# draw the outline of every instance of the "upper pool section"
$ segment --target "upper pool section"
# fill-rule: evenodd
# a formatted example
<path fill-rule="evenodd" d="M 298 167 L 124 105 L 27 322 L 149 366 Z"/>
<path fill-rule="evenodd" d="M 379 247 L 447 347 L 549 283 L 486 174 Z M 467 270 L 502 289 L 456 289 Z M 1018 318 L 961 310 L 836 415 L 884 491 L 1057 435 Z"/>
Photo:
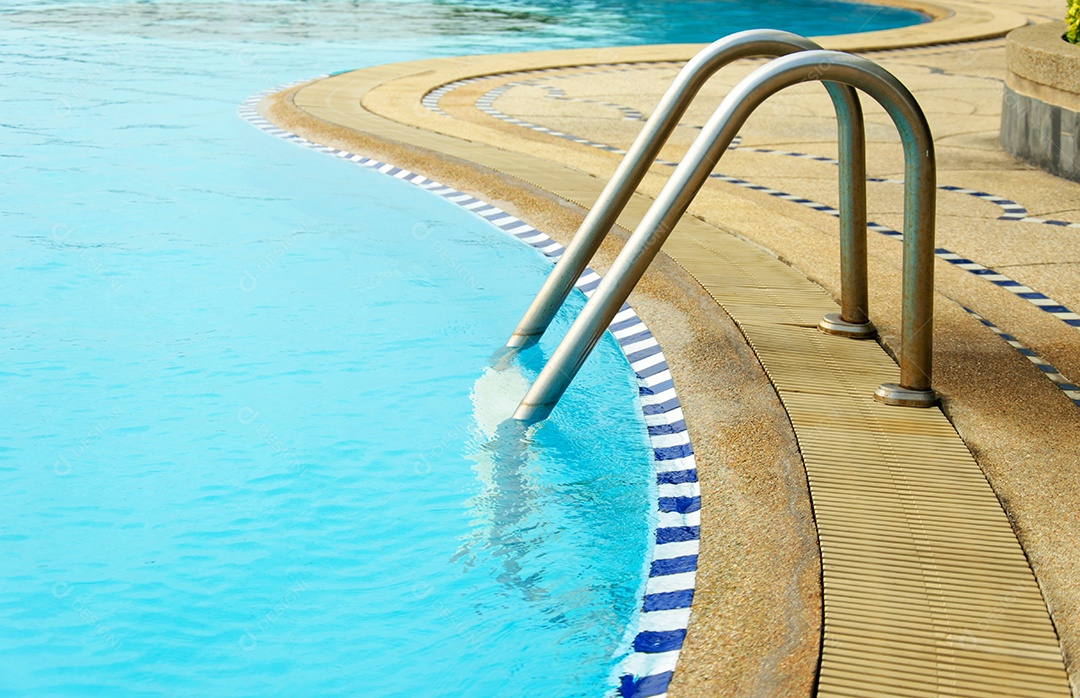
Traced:
<path fill-rule="evenodd" d="M 808 37 L 895 29 L 928 21 L 926 15 L 907 9 L 834 0 L 516 0 L 330 0 L 300 3 L 290 0 L 174 2 L 136 2 L 132 0 L 110 0 L 62 2 L 38 0 L 10 4 L 0 17 L 12 25 L 66 27 L 81 33 L 132 34 L 152 38 L 245 40 L 260 42 L 355 42 L 361 50 L 369 43 L 393 41 L 397 48 L 428 54 L 464 54 L 619 45 L 679 43 L 705 43 L 740 30 L 765 27 L 791 31 Z"/>

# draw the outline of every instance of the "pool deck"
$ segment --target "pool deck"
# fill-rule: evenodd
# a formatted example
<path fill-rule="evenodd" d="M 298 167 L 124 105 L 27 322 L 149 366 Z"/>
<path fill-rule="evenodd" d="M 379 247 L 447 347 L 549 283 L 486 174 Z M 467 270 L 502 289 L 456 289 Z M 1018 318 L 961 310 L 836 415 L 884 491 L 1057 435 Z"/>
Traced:
<path fill-rule="evenodd" d="M 835 123 L 830 101 L 816 84 L 790 88 L 756 111 L 705 187 L 630 300 L 664 348 L 686 414 L 702 487 L 701 546 L 693 614 L 668 695 L 1033 695 L 1080 696 L 1080 428 L 1080 396 L 1065 383 L 1080 381 L 1080 301 L 1080 186 L 1011 160 L 997 145 L 1005 61 L 1004 33 L 1018 25 L 1060 19 L 1062 2 L 961 2 L 917 3 L 937 20 L 914 28 L 819 39 L 825 47 L 861 52 L 901 78 L 925 109 L 936 140 L 939 189 L 935 313 L 934 381 L 943 407 L 926 410 L 885 407 L 872 400 L 873 387 L 898 375 L 891 355 L 899 345 L 900 244 L 890 232 L 902 229 L 902 154 L 886 113 L 865 98 L 868 146 L 871 313 L 882 343 L 821 335 L 814 326 L 839 295 Z M 309 83 L 266 98 L 259 108 L 269 120 L 310 140 L 395 163 L 491 202 L 565 244 L 617 163 L 666 86 L 698 46 L 654 46 L 440 59 L 364 69 Z M 660 158 L 677 162 L 724 93 L 762 61 L 744 61 L 720 71 L 684 119 Z M 592 265 L 602 274 L 671 171 L 656 165 Z"/>

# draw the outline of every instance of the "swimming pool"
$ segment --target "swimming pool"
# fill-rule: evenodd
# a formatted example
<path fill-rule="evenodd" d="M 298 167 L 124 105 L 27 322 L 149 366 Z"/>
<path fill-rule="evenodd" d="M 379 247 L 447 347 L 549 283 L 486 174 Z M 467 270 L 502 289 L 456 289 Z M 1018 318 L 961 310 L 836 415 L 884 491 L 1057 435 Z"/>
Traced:
<path fill-rule="evenodd" d="M 486 447 L 494 418 L 473 401 L 477 377 L 549 267 L 548 262 L 487 223 L 414 187 L 271 139 L 234 117 L 236 106 L 252 92 L 326 70 L 450 53 L 666 40 L 685 14 L 670 2 L 671 22 L 651 21 L 642 2 L 639 27 L 601 2 L 590 6 L 605 22 L 590 26 L 578 4 L 372 3 L 364 27 L 353 26 L 348 2 L 308 3 L 283 16 L 284 3 L 33 3 L 0 12 L 5 98 L 3 133 L 4 307 L 5 431 L 0 441 L 5 487 L 0 499 L 0 559 L 5 591 L 0 602 L 0 692 L 19 694 L 352 695 L 361 687 L 372 695 L 600 695 L 610 686 L 640 605 L 656 497 L 648 435 L 636 398 L 638 383 L 614 341 L 607 337 L 557 413 L 522 452 L 496 454 Z M 536 370 L 548 343 L 524 359 L 526 373 Z"/>

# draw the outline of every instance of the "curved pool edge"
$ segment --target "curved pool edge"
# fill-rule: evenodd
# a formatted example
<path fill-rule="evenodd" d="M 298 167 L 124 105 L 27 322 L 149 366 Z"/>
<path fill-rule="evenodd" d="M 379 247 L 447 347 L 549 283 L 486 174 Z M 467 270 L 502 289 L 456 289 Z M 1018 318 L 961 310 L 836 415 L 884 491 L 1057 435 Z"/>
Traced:
<path fill-rule="evenodd" d="M 811 695 L 820 649 L 821 617 L 820 558 L 805 476 L 793 430 L 774 390 L 739 328 L 691 274 L 662 253 L 630 299 L 658 337 L 673 368 L 690 433 L 720 436 L 694 446 L 703 497 L 716 504 L 702 511 L 701 550 L 697 565 L 695 607 L 675 682 L 707 692 L 716 682 L 766 694 Z M 584 209 L 574 205 L 576 198 L 591 203 L 589 196 L 552 195 L 551 182 L 540 176 L 540 186 L 504 172 L 487 157 L 491 152 L 461 142 L 411 130 L 401 133 L 377 116 L 372 124 L 363 109 L 335 116 L 348 124 L 315 117 L 294 105 L 293 96 L 314 86 L 310 83 L 271 96 L 259 105 L 260 112 L 275 124 L 301 133 L 311 140 L 401 163 L 493 202 L 567 242 L 579 225 Z M 593 262 L 606 269 L 629 233 L 616 227 Z M 762 538 L 776 542 L 775 548 L 756 545 Z M 339 96 L 347 103 L 360 98 L 350 92 Z M 488 160 L 487 166 L 474 164 L 476 159 Z"/>
<path fill-rule="evenodd" d="M 449 82 L 541 67 L 549 69 L 611 64 L 686 61 L 703 48 L 705 44 L 659 44 L 651 45 L 551 50 L 506 54 L 491 54 L 417 60 L 388 65 L 384 78 L 387 88 L 385 93 L 377 86 L 364 96 L 364 106 L 374 113 L 406 124 L 439 130 L 437 124 L 421 119 L 422 113 L 402 108 L 403 104 L 397 98 L 404 94 L 428 93 Z M 810 37 L 825 49 L 852 52 L 884 51 L 971 42 L 1002 37 L 1011 30 L 1028 25 L 1028 18 L 1020 12 L 956 0 L 870 0 L 868 3 L 914 10 L 928 17 L 929 22 L 888 30 Z"/>
<path fill-rule="evenodd" d="M 395 79 L 390 74 L 401 66 L 383 66 L 381 76 L 370 80 L 359 88 L 356 83 L 374 77 L 367 71 L 359 71 L 366 74 L 353 76 L 362 80 L 353 80 L 354 84 L 350 88 L 342 84 L 334 85 L 316 85 L 310 90 L 301 90 L 301 97 L 295 101 L 295 106 L 301 111 L 306 111 L 308 107 L 315 105 L 320 108 L 308 112 L 308 116 L 316 120 L 323 119 L 324 126 L 330 122 L 341 125 L 343 119 L 351 121 L 348 128 L 365 133 L 385 145 L 389 143 L 395 147 L 409 147 L 417 150 L 426 149 L 429 156 L 440 157 L 447 159 L 459 158 L 467 162 L 474 162 L 497 172 L 511 172 L 507 176 L 516 181 L 517 186 L 526 188 L 530 184 L 540 189 L 559 192 L 559 196 L 564 200 L 587 206 L 591 202 L 590 195 L 594 194 L 585 181 L 566 181 L 567 172 L 563 169 L 559 173 L 562 179 L 550 177 L 532 170 L 509 166 L 511 161 L 502 154 L 482 149 L 484 144 L 504 147 L 501 143 L 497 143 L 495 138 L 488 140 L 487 133 L 496 133 L 496 128 L 487 131 L 476 123 L 470 123 L 467 130 L 471 135 L 468 145 L 463 145 L 460 136 L 456 139 L 448 133 L 453 129 L 447 125 L 451 120 L 443 118 L 439 119 L 440 128 L 431 128 L 427 126 L 414 125 L 421 108 L 421 97 L 426 92 L 412 92 L 407 95 L 402 82 L 394 85 Z M 385 88 L 396 88 L 399 92 L 394 114 L 379 117 L 375 112 L 377 101 L 371 98 L 376 89 L 387 95 L 394 90 Z M 541 143 L 550 161 L 575 162 L 579 168 L 586 156 L 580 156 L 577 160 L 560 158 L 561 144 L 552 142 L 556 139 L 549 139 Z M 1008 555 L 1019 564 L 1018 573 L 1022 575 L 1030 574 L 1030 570 L 1021 557 L 1016 559 L 1015 537 L 1011 535 L 1001 537 L 1001 541 L 1009 550 Z M 762 357 L 776 348 L 761 343 L 767 338 L 771 344 L 772 339 L 759 334 L 760 328 L 749 325 L 743 325 L 748 336 L 759 335 L 752 342 L 758 350 L 762 351 Z M 706 695 L 689 685 L 694 682 L 678 681 L 681 690 L 675 691 L 681 695 Z M 975 465 L 970 453 L 964 449 L 957 450 L 955 456 L 958 462 L 964 462 L 967 469 Z M 1024 594 L 1032 594 L 1030 601 L 1035 605 L 1044 605 L 1036 587 L 1034 591 L 1026 580 Z M 413 86 L 421 82 L 430 85 L 435 83 L 437 76 L 429 73 Z M 503 139 L 503 143 L 516 137 L 520 141 L 530 138 L 527 134 L 516 133 Z M 528 66 L 531 71 L 543 71 L 548 67 L 541 63 Z M 687 667 L 685 661 L 680 667 L 680 675 L 685 676 L 688 669 L 694 673 L 695 667 Z M 944 430 L 952 435 L 947 438 L 955 443 L 956 435 L 951 426 Z M 702 284 L 712 289 L 709 278 L 702 277 Z M 797 395 L 789 395 L 784 401 L 792 400 L 795 405 L 796 398 L 803 399 Z M 1060 664 L 1050 670 L 1057 676 L 1060 672 Z M 709 534 L 707 526 L 702 529 L 703 538 L 707 538 Z M 528 63 L 528 58 L 537 54 L 524 54 L 523 63 Z M 430 119 L 434 120 L 439 116 L 429 112 Z M 1058 654 L 1056 650 L 1047 649 L 1047 653 Z M 511 67 L 504 67 L 503 73 L 510 71 Z M 476 95 L 463 95 L 462 97 L 475 98 Z M 830 679 L 835 678 L 835 674 L 829 671 Z M 671 253 L 682 261 L 680 254 Z M 833 644 L 831 651 L 835 652 L 837 645 Z M 397 75 L 408 75 L 407 70 Z M 409 145 L 419 142 L 423 146 Z M 993 500 L 992 494 L 990 499 L 986 500 L 988 504 Z M 724 303 L 719 295 L 716 300 Z M 713 638 L 708 641 L 714 643 L 717 639 Z M 326 117 L 329 112 L 333 112 L 332 116 Z M 708 519 L 708 511 L 703 515 Z M 317 112 L 319 116 L 315 117 L 313 112 Z M 999 526 L 1000 520 L 993 525 Z M 879 369 L 887 368 L 883 364 Z M 699 615 L 695 609 L 695 618 Z M 828 633 L 825 640 L 828 644 Z M 698 447 L 702 446 L 699 440 Z M 935 439 L 941 435 L 935 435 Z M 983 497 L 985 493 L 978 495 Z"/>
<path fill-rule="evenodd" d="M 702 511 L 701 550 L 697 565 L 695 607 L 675 682 L 706 690 L 717 683 L 775 695 L 811 695 L 820 649 L 821 617 L 820 558 L 805 476 L 794 433 L 776 393 L 738 327 L 691 274 L 662 253 L 630 299 L 663 345 L 677 382 L 690 433 L 720 436 L 694 445 L 703 497 L 716 504 Z M 585 191 L 582 196 L 555 195 L 541 170 L 540 186 L 503 172 L 484 147 L 396 126 L 360 110 L 345 111 L 331 120 L 315 117 L 295 105 L 293 95 L 313 87 L 309 82 L 264 99 L 259 112 L 274 124 L 321 143 L 399 163 L 496 204 L 566 244 L 579 224 L 584 210 L 574 199 L 593 201 Z M 593 263 L 606 269 L 629 233 L 617 227 L 601 248 Z M 338 96 L 345 103 L 358 103 L 359 96 L 350 90 Z M 756 545 L 762 538 L 776 542 L 775 549 Z"/>
<path fill-rule="evenodd" d="M 962 0 L 934 0 L 927 2 L 920 0 L 859 0 L 873 4 L 910 9 L 929 17 L 929 22 L 895 29 L 830 36 L 813 37 L 827 49 L 854 52 L 877 51 L 969 42 L 1000 37 L 1013 29 L 1027 24 L 1027 18 L 1020 12 Z"/>
<path fill-rule="evenodd" d="M 656 524 L 650 531 L 650 557 L 636 626 L 624 635 L 634 639 L 617 654 L 627 654 L 614 670 L 620 696 L 637 697 L 665 695 L 675 668 L 690 619 L 699 551 L 700 493 L 693 450 L 666 358 L 649 329 L 629 305 L 625 305 L 608 328 L 638 380 L 639 405 L 652 452 L 651 467 L 656 486 Z M 483 200 L 403 168 L 345 150 L 321 145 L 272 124 L 258 113 L 257 105 L 264 97 L 289 85 L 253 95 L 238 108 L 239 116 L 263 132 L 299 146 L 352 162 L 359 166 L 402 181 L 448 201 L 543 254 L 553 265 L 563 253 L 564 247 L 529 224 Z M 602 278 L 588 267 L 575 284 L 575 288 L 590 297 Z"/>

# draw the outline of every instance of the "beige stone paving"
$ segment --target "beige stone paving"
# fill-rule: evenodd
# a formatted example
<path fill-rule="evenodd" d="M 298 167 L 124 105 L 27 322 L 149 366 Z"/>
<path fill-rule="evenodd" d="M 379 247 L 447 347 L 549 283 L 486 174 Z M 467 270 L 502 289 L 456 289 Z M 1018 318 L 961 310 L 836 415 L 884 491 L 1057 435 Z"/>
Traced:
<path fill-rule="evenodd" d="M 997 352 L 990 362 L 984 338 L 976 337 L 967 318 L 958 315 L 939 325 L 939 383 L 949 395 L 949 412 L 1007 507 L 1035 569 L 1070 657 L 1077 653 L 1080 588 L 1080 556 L 1073 541 L 1080 539 L 1080 519 L 1072 502 L 1080 501 L 1080 425 L 1073 406 L 1030 379 L 1037 371 L 1026 361 Z M 1034 214 L 1057 209 L 1055 217 L 1079 222 L 1080 187 L 1007 158 L 997 146 L 1004 53 L 1002 40 L 967 46 L 955 51 L 919 50 L 872 55 L 910 86 L 927 113 L 938 145 L 940 182 L 989 192 L 1018 202 Z M 942 193 L 939 198 L 939 242 L 950 250 L 997 269 L 1077 310 L 1080 300 L 1080 230 L 994 220 L 1002 211 L 995 205 L 958 194 Z M 938 286 L 942 294 L 981 313 L 1040 353 L 1066 375 L 1080 381 L 1080 334 L 1008 292 L 993 288 L 962 271 L 939 263 Z M 832 155 L 833 125 L 829 101 L 805 88 L 781 96 L 794 104 L 764 112 L 747 122 L 742 144 Z M 717 169 L 767 186 L 835 205 L 835 167 L 811 162 L 777 163 L 778 156 L 750 153 L 722 161 Z M 836 274 L 821 263 L 821 238 L 783 239 L 743 220 L 733 221 L 725 207 L 696 206 L 699 215 L 761 243 L 837 295 Z M 901 177 L 902 164 L 895 136 L 879 110 L 867 109 L 870 175 Z M 896 185 L 870 185 L 870 218 L 897 229 L 901 224 L 901 189 Z M 606 122 L 558 119 L 557 129 L 624 148 L 629 141 L 626 128 L 610 128 Z M 565 92 L 618 103 L 627 93 L 616 80 L 606 92 L 601 79 L 559 80 Z M 676 71 L 652 70 L 643 80 L 655 96 Z M 696 132 L 682 128 L 663 155 L 674 160 Z M 713 105 L 740 72 L 707 89 L 702 101 Z M 510 115 L 518 116 L 512 90 L 495 104 Z M 759 206 L 791 212 L 795 204 L 771 203 L 759 194 Z M 693 109 L 684 122 L 702 124 L 709 109 Z M 639 92 L 633 106 L 647 113 L 650 106 Z M 752 197 L 727 185 L 724 197 Z M 832 231 L 834 223 L 807 220 L 808 225 Z M 891 256 L 889 240 L 870 247 Z"/>
<path fill-rule="evenodd" d="M 1080 185 L 1068 183 L 1008 158 L 997 145 L 1004 53 L 1001 40 L 962 48 L 959 56 L 936 49 L 894 53 L 879 59 L 914 91 L 927 113 L 938 145 L 940 183 L 997 193 L 1036 211 L 1080 201 Z M 941 242 L 952 251 L 988 265 L 1015 268 L 1017 281 L 1038 283 L 1018 266 L 1055 258 L 1064 250 L 1080 246 L 1080 229 L 1065 229 L 1026 223 L 993 221 L 1002 212 L 997 206 L 968 196 L 940 193 Z M 829 100 L 809 85 L 777 96 L 794 104 L 755 114 L 743 130 L 743 145 L 831 155 L 835 129 Z M 751 152 L 740 158 L 737 150 L 723 159 L 717 170 L 835 206 L 834 184 L 835 166 Z M 633 125 L 590 119 L 575 121 L 572 117 L 542 118 L 520 110 L 513 100 L 517 87 L 495 101 L 496 107 L 512 115 L 587 138 L 626 148 L 636 131 Z M 867 106 L 868 170 L 871 176 L 902 177 L 902 159 L 893 127 L 878 108 Z M 899 227 L 903 190 L 896 184 L 869 185 L 870 215 L 883 224 Z M 617 83 L 633 80 L 624 70 L 610 92 L 603 90 L 603 77 L 553 80 L 568 94 L 615 102 L 626 94 Z M 1074 267 L 1061 267 L 1044 292 L 1073 308 L 1080 305 L 1080 280 Z M 701 104 L 716 104 L 732 82 L 750 69 L 745 66 L 723 74 L 723 79 L 703 90 Z M 697 132 L 689 128 L 677 131 L 662 157 L 676 160 Z M 652 69 L 646 79 L 654 98 L 676 71 Z M 1042 339 L 1018 326 L 1004 328 L 1038 351 Z M 684 122 L 701 124 L 710 112 L 704 106 L 691 110 Z M 1080 375 L 1080 354 L 1062 358 L 1073 375 Z M 1005 303 L 1008 292 L 990 288 L 994 293 L 979 292 L 980 299 L 996 295 Z M 808 136 L 816 137 L 829 148 L 812 148 Z M 1060 343 L 1060 333 L 1054 333 L 1045 343 Z M 956 298 L 969 305 L 977 302 L 974 296 Z"/>
<path fill-rule="evenodd" d="M 1080 412 L 1029 363 L 959 309 L 961 302 L 989 318 L 1080 381 L 1080 332 L 952 265 L 938 263 L 936 384 L 945 396 L 945 409 L 1002 501 L 1031 562 L 1061 638 L 1076 695 L 1076 659 L 1080 649 L 1080 506 Z M 806 693 L 806 643 L 797 641 L 798 627 L 809 632 L 807 575 L 814 576 L 803 552 L 788 560 L 796 587 L 771 587 L 758 576 L 770 568 L 769 558 L 741 557 L 765 540 L 792 540 L 782 526 L 800 521 L 797 487 L 785 465 L 787 485 L 766 495 L 771 505 L 747 518 L 754 532 L 734 545 L 725 536 L 742 522 L 722 508 L 749 513 L 766 493 L 758 490 L 769 478 L 744 450 L 755 437 L 737 428 L 730 449 L 717 454 L 713 440 L 695 440 L 703 461 L 703 491 L 722 507 L 703 513 L 703 547 L 721 561 L 742 560 L 736 571 L 722 564 L 705 564 L 695 606 L 695 622 L 711 629 L 691 632 L 673 695 L 747 695 L 773 686 L 772 695 Z M 1063 219 L 1080 211 L 1080 187 L 1013 161 L 995 146 L 1003 70 L 1003 41 L 992 41 L 871 53 L 909 85 L 926 110 L 938 144 L 940 182 L 992 192 L 1023 204 L 1034 214 L 1052 210 Z M 994 220 L 1001 210 L 983 201 L 944 192 L 939 198 L 940 241 L 954 251 L 991 266 L 1076 308 L 1080 305 L 1080 230 Z M 578 171 L 603 176 L 618 160 L 607 154 L 500 122 L 475 110 L 475 100 L 489 89 L 521 77 L 490 80 L 453 91 L 440 105 L 455 116 L 451 120 L 420 109 L 416 90 L 431 80 L 402 71 L 403 78 L 364 96 L 364 107 L 396 121 L 528 156 L 571 165 Z M 835 220 L 805 208 L 719 182 L 710 182 L 691 213 L 768 249 L 835 296 L 838 291 Z M 835 155 L 835 132 L 829 100 L 809 85 L 791 90 L 758 112 L 745 127 L 743 145 Z M 509 115 L 624 148 L 639 127 L 610 108 L 549 99 L 535 87 L 513 87 L 495 105 Z M 835 166 L 736 150 L 721 161 L 719 170 L 834 205 Z M 627 66 L 606 74 L 547 80 L 570 95 L 625 104 L 647 113 L 676 70 L 670 66 Z M 871 303 L 886 344 L 896 344 L 899 243 L 873 235 L 870 240 Z M 881 110 L 867 108 L 870 175 L 899 177 L 903 166 L 894 132 Z M 671 264 L 634 297 L 648 321 L 652 297 L 687 307 L 694 304 L 693 280 Z M 679 386 L 693 416 L 692 434 L 717 430 L 739 410 L 718 418 L 707 379 Z M 897 228 L 901 223 L 898 185 L 871 185 L 870 218 Z M 758 432 L 756 445 L 789 460 L 790 431 L 768 415 L 775 407 L 762 395 L 755 404 L 773 436 Z M 728 87 L 755 66 L 751 61 L 723 73 L 685 120 L 700 125 Z M 972 12 L 1022 12 L 1034 19 L 1057 18 L 1056 2 L 958 3 Z M 690 343 L 670 345 L 663 323 L 657 331 L 674 367 L 687 366 L 691 375 L 708 376 Z M 711 348 L 743 355 L 730 322 L 712 312 L 707 328 L 691 323 L 698 336 L 718 332 L 726 338 Z M 784 602 L 797 621 L 779 635 L 753 627 L 753 618 L 769 619 Z M 762 376 L 742 368 L 733 374 L 744 391 L 724 393 L 723 399 L 749 400 Z M 434 166 L 417 154 L 391 149 L 392 161 L 420 171 Z M 665 153 L 675 158 L 697 133 L 680 127 Z M 458 181 L 474 181 L 477 194 L 490 198 L 492 182 L 458 171 Z M 553 57 L 548 65 L 589 63 L 587 51 Z M 1007 601 L 986 611 L 982 623 L 997 622 L 1012 612 Z M 521 215 L 559 209 L 535 194 Z M 634 54 L 629 48 L 593 52 L 594 60 L 611 61 Z M 640 187 L 645 195 L 655 195 L 664 180 L 654 173 Z M 554 234 L 564 236 L 573 224 L 555 215 Z M 668 59 L 679 50 L 653 50 L 646 58 Z M 678 279 L 687 298 L 662 287 Z M 445 74 L 468 74 L 467 66 L 451 66 Z M 910 684 L 916 694 L 928 693 L 927 684 Z M 505 192 L 508 209 L 521 194 Z M 789 411 L 796 408 L 791 395 L 783 398 Z M 853 694 L 871 694 L 864 684 Z M 784 505 L 795 510 L 777 518 Z M 1019 694 L 1020 684 L 1002 694 Z M 580 199 L 590 192 L 583 180 Z M 410 142 L 404 133 L 389 138 Z M 679 254 L 699 255 L 684 246 Z"/>
<path fill-rule="evenodd" d="M 821 608 L 820 565 L 805 478 L 794 434 L 772 388 L 736 325 L 684 269 L 662 257 L 636 289 L 630 300 L 662 344 L 669 364 L 680 374 L 679 396 L 693 433 L 713 435 L 694 447 L 702 491 L 711 504 L 700 536 L 706 553 L 699 562 L 695 608 L 701 618 L 711 619 L 713 632 L 697 633 L 699 652 L 715 660 L 687 663 L 681 669 L 687 681 L 717 695 L 808 695 L 812 689 L 819 650 Z M 316 123 L 295 108 L 287 95 L 264 105 L 266 116 L 283 127 L 334 146 L 365 153 L 427 175 L 484 198 L 566 243 L 580 222 L 582 212 L 538 189 L 446 156 L 436 157 L 412 147 L 363 136 L 354 130 Z M 617 252 L 624 236 L 616 235 L 603 246 L 592 265 L 603 272 Z M 514 318 L 504 318 L 508 333 Z M 585 183 L 587 198 L 596 195 Z"/>

